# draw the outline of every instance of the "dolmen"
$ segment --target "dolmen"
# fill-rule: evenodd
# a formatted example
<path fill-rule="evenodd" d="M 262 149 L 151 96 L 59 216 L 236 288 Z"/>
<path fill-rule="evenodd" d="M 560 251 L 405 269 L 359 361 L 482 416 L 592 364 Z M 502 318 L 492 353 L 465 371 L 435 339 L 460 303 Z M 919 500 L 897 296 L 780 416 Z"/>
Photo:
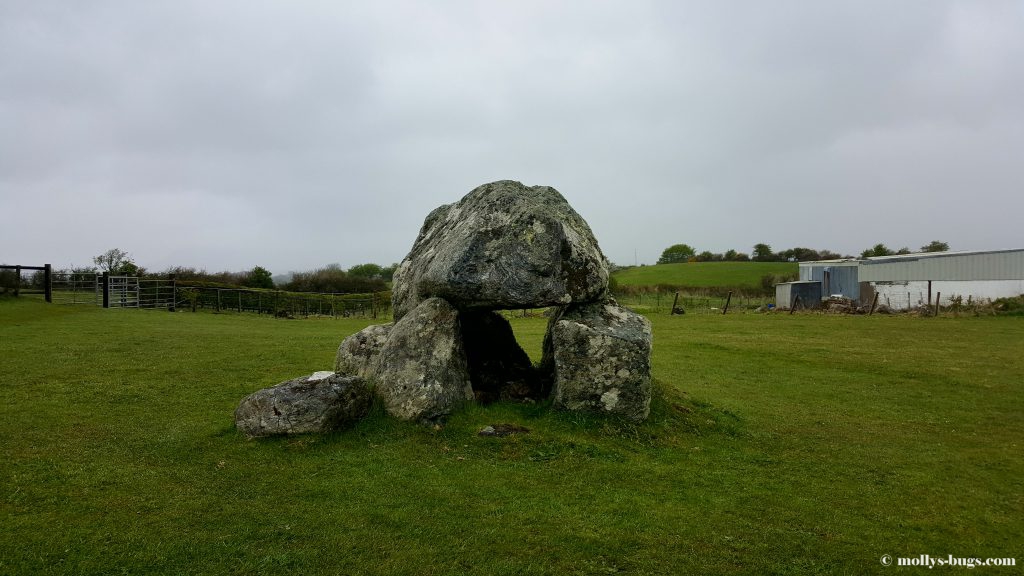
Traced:
<path fill-rule="evenodd" d="M 608 263 L 588 225 L 556 189 L 505 180 L 479 186 L 457 202 L 437 208 L 428 215 L 411 250 L 394 273 L 392 297 L 394 323 L 371 326 L 344 339 L 337 352 L 333 381 L 361 388 L 378 398 L 390 416 L 409 421 L 438 423 L 466 402 L 551 400 L 556 409 L 614 415 L 639 423 L 648 417 L 651 398 L 650 357 L 652 335 L 649 320 L 617 304 L 608 291 Z M 509 322 L 497 311 L 548 308 L 550 313 L 540 365 L 534 366 L 516 341 Z M 288 382 L 246 397 L 236 412 L 236 423 L 259 421 L 252 413 L 293 408 L 295 393 L 289 391 L 290 404 L 277 406 L 267 395 Z M 294 432 L 279 425 L 266 435 L 259 426 L 238 427 L 251 437 Z M 367 396 L 349 392 L 334 395 L 346 402 Z M 338 423 L 358 417 L 347 408 Z M 358 407 L 365 412 L 369 406 L 360 400 Z M 305 414 L 301 421 L 316 420 Z"/>

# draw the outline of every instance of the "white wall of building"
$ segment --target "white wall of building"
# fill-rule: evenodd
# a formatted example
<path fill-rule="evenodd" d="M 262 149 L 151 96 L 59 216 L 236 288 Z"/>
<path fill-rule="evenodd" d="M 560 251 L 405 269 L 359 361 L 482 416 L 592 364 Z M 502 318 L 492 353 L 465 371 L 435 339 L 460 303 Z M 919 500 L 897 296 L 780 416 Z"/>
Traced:
<path fill-rule="evenodd" d="M 1024 280 L 976 280 L 974 281 L 932 281 L 932 304 L 937 294 L 941 294 L 941 305 L 947 305 L 955 296 L 961 296 L 966 304 L 969 297 L 974 301 L 1016 296 L 1024 294 Z M 896 310 L 912 308 L 925 304 L 928 299 L 928 281 L 908 281 L 906 282 L 870 282 L 879 297 L 878 304 L 885 304 Z"/>

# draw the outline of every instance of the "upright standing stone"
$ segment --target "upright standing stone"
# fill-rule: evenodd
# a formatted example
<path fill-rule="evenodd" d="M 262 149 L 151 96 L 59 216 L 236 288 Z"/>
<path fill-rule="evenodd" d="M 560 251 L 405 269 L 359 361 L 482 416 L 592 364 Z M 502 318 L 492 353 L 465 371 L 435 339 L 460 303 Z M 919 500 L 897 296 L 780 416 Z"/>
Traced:
<path fill-rule="evenodd" d="M 422 302 L 393 326 L 381 350 L 374 371 L 377 396 L 381 398 L 388 412 L 399 419 L 415 421 L 434 421 L 448 415 L 457 406 L 473 397 L 457 310 L 450 303 L 438 298 L 430 298 Z"/>
<path fill-rule="evenodd" d="M 553 370 L 555 407 L 575 411 L 584 411 L 617 415 L 635 422 L 643 421 L 649 414 L 651 395 L 650 360 L 651 344 L 651 330 L 649 321 L 644 317 L 618 305 L 613 301 L 570 306 L 550 320 L 545 341 L 543 367 Z"/>
<path fill-rule="evenodd" d="M 343 340 L 337 352 L 335 364 L 335 371 L 340 373 L 357 375 L 366 378 L 372 378 L 374 374 L 374 367 L 393 325 L 392 323 L 382 325 L 371 325 L 358 332 L 347 337 Z"/>

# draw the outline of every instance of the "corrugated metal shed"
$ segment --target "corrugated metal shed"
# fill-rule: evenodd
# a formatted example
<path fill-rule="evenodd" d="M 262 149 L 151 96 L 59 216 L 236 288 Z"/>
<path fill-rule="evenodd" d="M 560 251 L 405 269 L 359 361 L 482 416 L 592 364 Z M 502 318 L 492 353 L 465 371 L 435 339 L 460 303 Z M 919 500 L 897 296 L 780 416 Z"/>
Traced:
<path fill-rule="evenodd" d="M 798 281 L 794 282 L 781 283 L 776 285 L 776 307 L 783 309 L 788 309 L 792 307 L 798 295 L 804 308 L 816 308 L 820 307 L 822 298 L 821 283 L 817 281 Z"/>
<path fill-rule="evenodd" d="M 943 280 L 956 281 L 995 280 L 1024 280 L 1024 248 L 1015 250 L 925 253 L 868 258 L 859 262 L 859 280 L 871 282 Z"/>
<path fill-rule="evenodd" d="M 829 261 L 805 262 L 799 264 L 800 281 L 815 281 L 822 285 L 821 292 L 823 296 L 836 295 L 841 295 L 855 300 L 859 298 L 860 290 L 859 281 L 859 260 L 831 260 Z"/>

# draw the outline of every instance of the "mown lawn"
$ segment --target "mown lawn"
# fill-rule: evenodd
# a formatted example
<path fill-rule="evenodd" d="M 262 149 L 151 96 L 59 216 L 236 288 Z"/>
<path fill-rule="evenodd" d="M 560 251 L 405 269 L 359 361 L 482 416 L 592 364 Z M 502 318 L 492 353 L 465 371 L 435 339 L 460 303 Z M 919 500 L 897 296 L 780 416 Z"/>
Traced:
<path fill-rule="evenodd" d="M 232 411 L 244 394 L 291 377 L 330 367 L 339 340 L 368 323 L 361 320 L 279 320 L 249 315 L 104 310 L 0 299 L 0 451 L 0 573 L 351 574 L 855 574 L 891 572 L 879 563 L 881 555 L 1011 557 L 1024 562 L 1024 357 L 1024 318 L 843 317 L 814 315 L 654 316 L 654 375 L 665 390 L 650 420 L 642 426 L 553 412 L 545 404 L 468 407 L 440 431 L 392 421 L 378 411 L 354 429 L 323 436 L 248 442 L 233 429 Z M 539 353 L 544 318 L 514 319 L 517 334 L 532 355 Z M 502 439 L 477 437 L 478 428 L 503 421 L 526 425 L 532 433 Z"/>
<path fill-rule="evenodd" d="M 768 274 L 779 275 L 798 274 L 798 263 L 788 262 L 694 262 L 692 263 L 666 264 L 628 268 L 615 273 L 614 277 L 621 286 L 648 286 L 667 285 L 694 288 L 729 287 L 734 288 L 761 288 L 761 277 Z"/>

